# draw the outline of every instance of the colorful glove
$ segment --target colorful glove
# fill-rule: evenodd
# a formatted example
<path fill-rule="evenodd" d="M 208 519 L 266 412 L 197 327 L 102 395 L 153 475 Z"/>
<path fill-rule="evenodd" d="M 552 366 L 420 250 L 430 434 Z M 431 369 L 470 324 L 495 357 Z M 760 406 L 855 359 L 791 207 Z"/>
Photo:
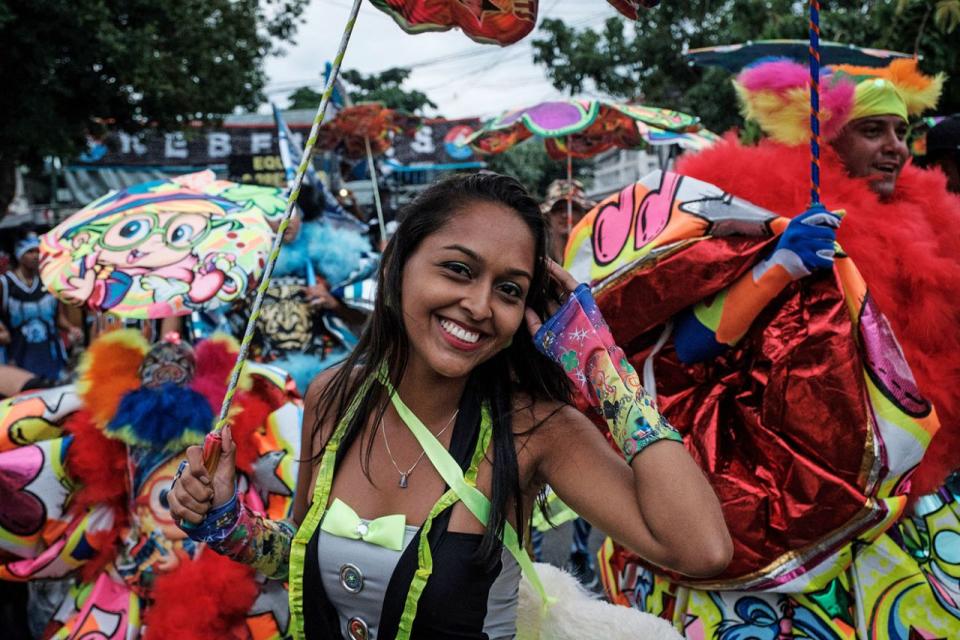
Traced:
<path fill-rule="evenodd" d="M 769 270 L 776 266 L 782 267 L 790 276 L 792 280 L 799 280 L 818 270 L 832 268 L 834 259 L 836 239 L 836 230 L 839 226 L 842 214 L 832 213 L 819 204 L 813 206 L 790 222 L 781 236 L 772 255 L 755 266 L 753 273 L 754 282 L 758 282 Z"/>
<path fill-rule="evenodd" d="M 656 441 L 666 439 L 682 442 L 681 437 L 654 407 L 651 399 L 642 388 L 639 377 L 621 349 L 616 344 L 587 286 L 582 283 L 555 314 L 546 321 L 534 337 L 537 349 L 562 366 L 577 390 L 604 419 L 614 440 L 621 448 L 629 464 L 638 453 Z"/>
<path fill-rule="evenodd" d="M 287 521 L 274 521 L 252 511 L 240 502 L 237 493 L 230 500 L 208 512 L 203 522 L 198 525 L 182 522 L 179 527 L 194 541 L 205 543 L 213 551 L 239 562 L 252 566 L 267 577 L 273 579 L 283 579 L 287 577 L 291 543 L 297 529 Z"/>

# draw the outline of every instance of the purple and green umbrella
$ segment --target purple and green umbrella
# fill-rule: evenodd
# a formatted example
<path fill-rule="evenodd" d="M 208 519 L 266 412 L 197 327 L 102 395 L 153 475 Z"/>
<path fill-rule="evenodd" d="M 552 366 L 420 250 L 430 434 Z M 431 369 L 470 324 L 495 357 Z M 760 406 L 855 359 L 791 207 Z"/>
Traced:
<path fill-rule="evenodd" d="M 464 141 L 480 153 L 493 154 L 501 153 L 521 142 L 535 136 L 543 139 L 548 154 L 553 160 L 567 160 L 567 179 L 572 181 L 572 158 L 588 158 L 613 148 L 635 148 L 653 144 L 696 144 L 690 136 L 702 131 L 699 118 L 677 111 L 641 105 L 617 103 L 598 99 L 570 99 L 544 102 L 525 108 L 508 111 L 490 121 Z M 572 206 L 568 200 L 568 226 L 572 219 Z"/>
<path fill-rule="evenodd" d="M 701 130 L 699 118 L 677 111 L 641 105 L 615 103 L 604 100 L 576 100 L 544 101 L 530 107 L 509 111 L 489 121 L 479 130 L 470 136 L 465 142 L 481 153 L 494 154 L 500 153 L 533 136 L 544 138 L 547 151 L 552 159 L 561 160 L 571 157 L 587 158 L 612 148 L 635 148 L 649 142 L 644 137 L 644 131 L 679 134 L 694 132 Z"/>

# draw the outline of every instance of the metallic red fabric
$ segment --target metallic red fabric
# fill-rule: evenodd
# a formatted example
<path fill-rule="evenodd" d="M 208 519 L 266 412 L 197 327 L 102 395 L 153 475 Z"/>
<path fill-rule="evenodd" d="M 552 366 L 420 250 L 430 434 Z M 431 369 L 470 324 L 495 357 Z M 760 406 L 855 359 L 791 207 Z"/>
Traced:
<path fill-rule="evenodd" d="M 900 174 L 893 199 L 881 202 L 862 179 L 849 179 L 833 149 L 824 146 L 821 163 L 824 204 L 830 209 L 844 208 L 847 212 L 838 234 L 839 242 L 855 261 L 879 307 L 890 322 L 923 393 L 936 407 L 942 425 L 911 481 L 911 497 L 935 491 L 951 470 L 960 466 L 960 342 L 960 199 L 946 192 L 945 177 L 938 171 L 925 171 L 908 164 Z M 805 147 L 788 147 L 767 141 L 756 147 L 744 147 L 730 138 L 712 148 L 682 160 L 678 167 L 680 173 L 704 180 L 779 214 L 791 217 L 806 209 L 808 201 L 809 150 Z"/>
<path fill-rule="evenodd" d="M 479 42 L 506 45 L 518 41 L 532 31 L 536 21 L 538 0 L 371 0 L 373 5 L 391 15 L 400 27 L 411 33 L 445 30 L 458 26 L 466 35 Z"/>
<path fill-rule="evenodd" d="M 420 33 L 426 31 L 442 31 L 457 26 L 469 37 L 477 42 L 508 45 L 520 40 L 532 31 L 536 24 L 539 0 L 370 0 L 374 6 L 390 15 L 401 28 L 410 33 Z M 639 8 L 653 8 L 660 0 L 608 0 L 622 15 L 637 21 Z"/>
<path fill-rule="evenodd" d="M 735 546 L 734 560 L 725 572 L 709 582 L 747 578 L 789 552 L 815 546 L 852 521 L 865 505 L 863 467 L 872 450 L 867 427 L 870 418 L 863 402 L 863 367 L 846 304 L 837 284 L 829 277 L 807 279 L 788 288 L 761 316 L 737 346 L 713 361 L 692 366 L 680 364 L 670 342 L 655 359 L 659 408 L 684 435 L 687 448 L 708 475 L 720 499 Z M 658 325 L 685 307 L 726 287 L 753 264 L 766 243 L 747 240 L 713 239 L 694 244 L 658 262 L 652 270 L 628 273 L 621 282 L 599 291 L 597 299 L 619 342 L 639 371 L 662 328 Z M 854 527 L 853 534 L 875 522 L 871 519 Z"/>

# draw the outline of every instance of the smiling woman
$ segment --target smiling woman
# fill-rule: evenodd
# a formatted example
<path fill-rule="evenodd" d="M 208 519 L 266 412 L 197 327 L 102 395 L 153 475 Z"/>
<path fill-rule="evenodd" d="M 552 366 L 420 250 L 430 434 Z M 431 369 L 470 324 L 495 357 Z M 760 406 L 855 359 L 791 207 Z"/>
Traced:
<path fill-rule="evenodd" d="M 382 260 L 375 309 L 355 351 L 344 365 L 315 379 L 306 398 L 301 464 L 293 525 L 266 520 L 234 498 L 233 442 L 225 429 L 222 461 L 211 477 L 204 469 L 200 449 L 188 451 L 188 463 L 170 494 L 171 512 L 186 521 L 189 533 L 224 554 L 290 581 L 294 635 L 301 638 L 515 638 L 520 566 L 535 585 L 540 584 L 522 548 L 535 499 L 547 482 L 570 507 L 655 564 L 694 576 L 714 575 L 730 562 L 731 544 L 715 495 L 671 427 L 657 413 L 613 341 L 586 288 L 545 257 L 546 227 L 537 204 L 514 179 L 493 174 L 456 176 L 426 189 L 405 211 Z M 624 458 L 617 455 L 589 419 L 569 405 L 573 387 L 601 412 Z M 425 455 L 432 465 L 418 465 Z"/>

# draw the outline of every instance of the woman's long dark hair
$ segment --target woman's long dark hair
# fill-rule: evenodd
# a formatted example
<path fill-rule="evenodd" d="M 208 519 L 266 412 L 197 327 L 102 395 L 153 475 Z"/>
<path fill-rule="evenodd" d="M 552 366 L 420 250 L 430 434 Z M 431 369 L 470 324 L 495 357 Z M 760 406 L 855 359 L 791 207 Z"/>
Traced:
<path fill-rule="evenodd" d="M 546 253 L 546 235 L 545 222 L 535 201 L 515 179 L 497 174 L 484 173 L 449 177 L 427 188 L 401 212 L 399 227 L 386 249 L 381 263 L 374 310 L 354 351 L 333 376 L 320 395 L 314 433 L 330 418 L 334 426 L 344 419 L 351 401 L 359 394 L 365 381 L 374 377 L 382 363 L 386 363 L 391 382 L 401 381 L 408 360 L 409 346 L 401 310 L 402 272 L 408 259 L 427 237 L 441 229 L 447 221 L 472 203 L 489 201 L 513 209 L 528 227 L 535 241 L 535 266 L 526 304 L 542 316 L 546 307 L 545 291 L 546 275 L 543 260 Z M 521 538 L 525 522 L 519 484 L 519 472 L 512 425 L 515 394 L 520 393 L 533 400 L 569 401 L 569 387 L 561 369 L 536 351 L 525 323 L 521 324 L 510 345 L 471 372 L 471 383 L 491 408 L 493 461 L 492 509 L 477 556 L 485 562 L 495 562 L 499 555 L 508 506 L 512 499 Z M 374 414 L 378 425 L 386 409 L 388 398 L 383 385 L 371 384 L 348 425 L 340 449 L 346 452 Z M 361 461 L 365 474 L 369 475 L 369 459 L 376 428 L 369 435 Z"/>

